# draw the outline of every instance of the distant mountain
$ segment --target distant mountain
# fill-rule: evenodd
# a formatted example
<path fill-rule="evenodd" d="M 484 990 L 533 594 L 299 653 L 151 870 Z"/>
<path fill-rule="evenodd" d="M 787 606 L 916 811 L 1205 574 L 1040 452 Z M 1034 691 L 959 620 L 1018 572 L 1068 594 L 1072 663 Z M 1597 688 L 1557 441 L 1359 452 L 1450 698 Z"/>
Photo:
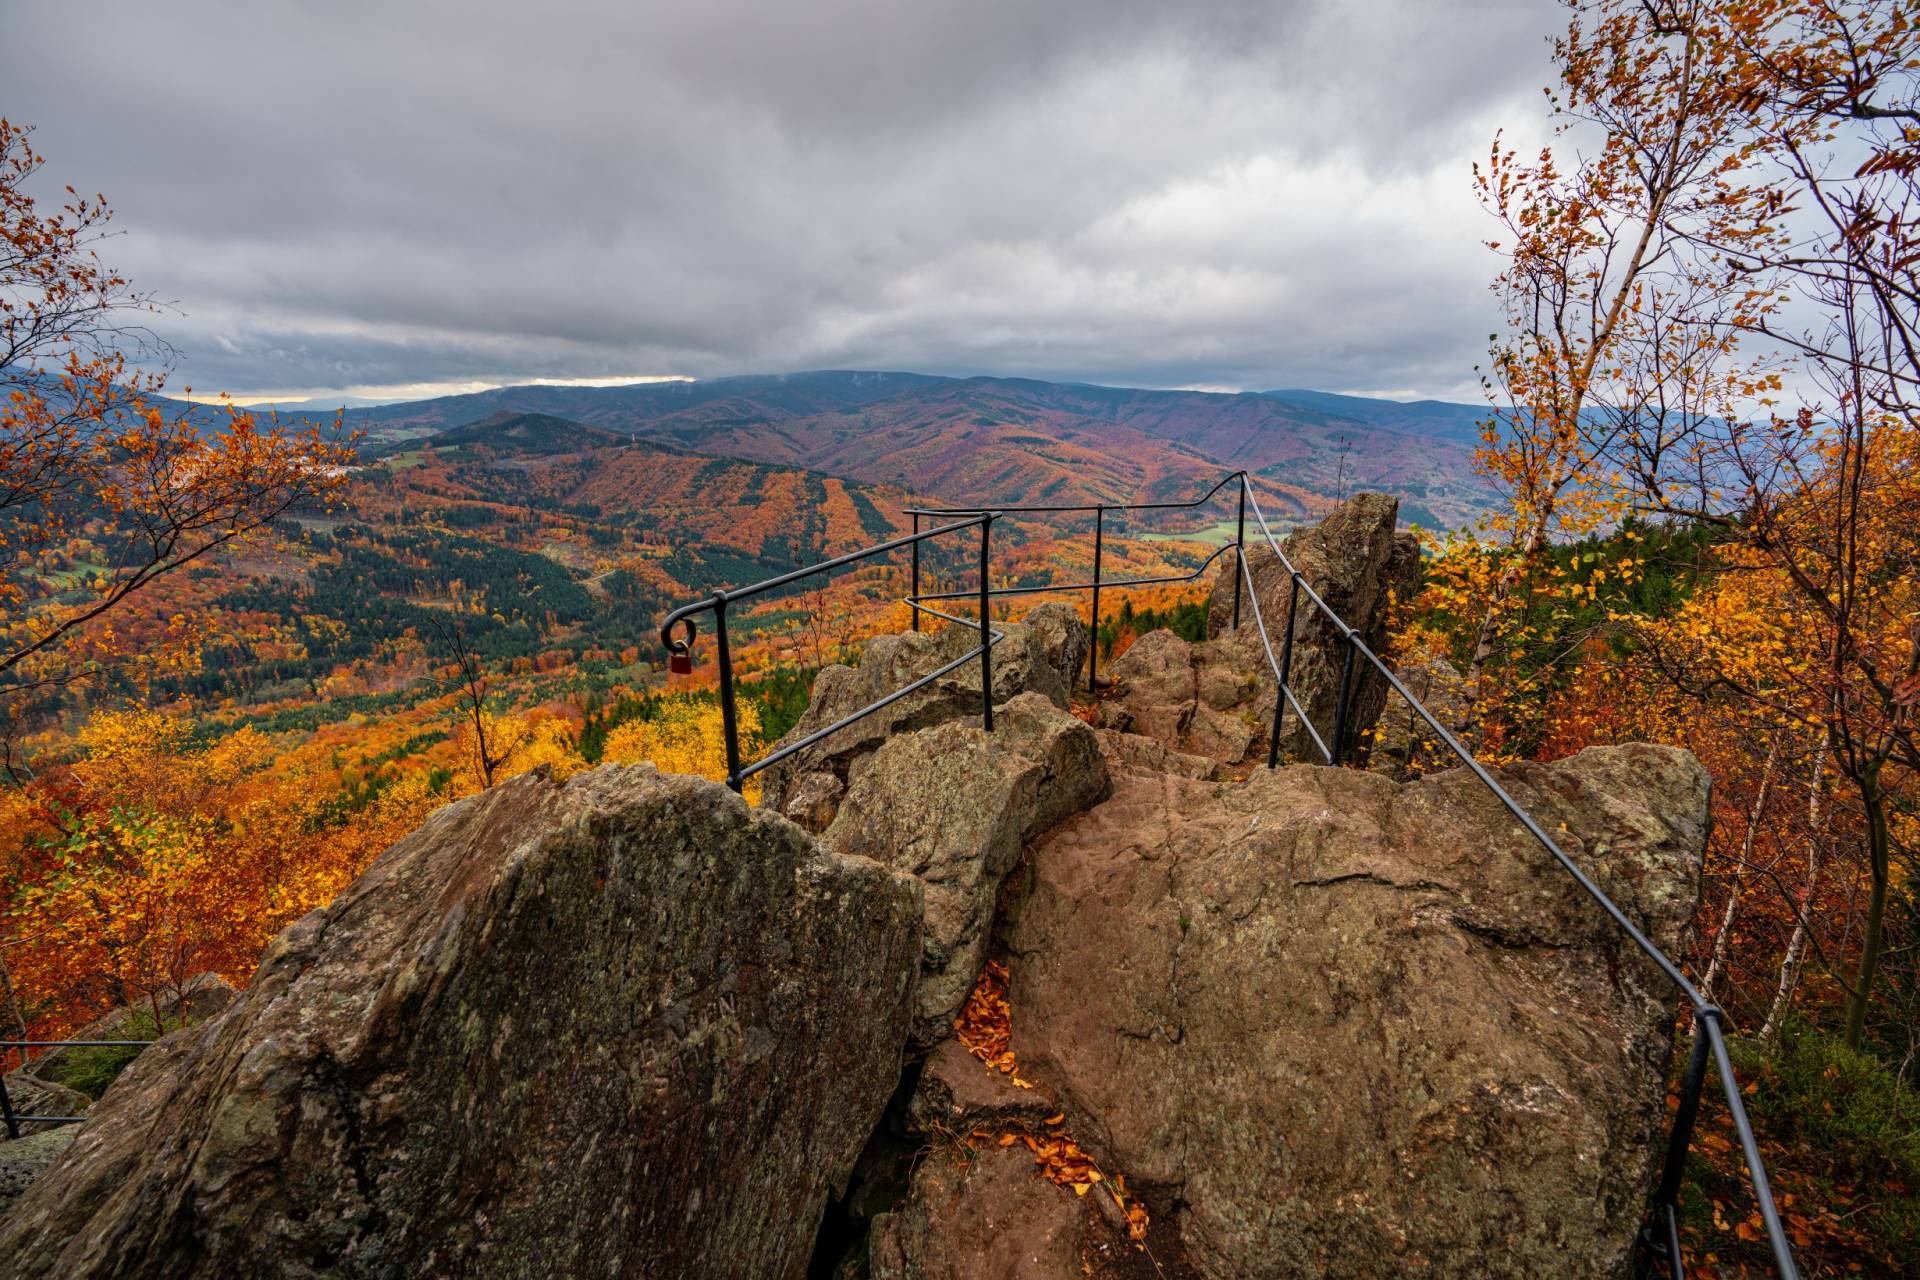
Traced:
<path fill-rule="evenodd" d="M 1431 400 L 1404 402 L 1300 389 L 1283 389 L 1264 392 L 1265 396 L 1302 408 L 1408 433 L 1452 440 L 1472 446 L 1480 442 L 1481 424 L 1490 416 L 1490 407 Z"/>
<path fill-rule="evenodd" d="M 1125 388 L 1013 378 L 950 378 L 899 372 L 822 371 L 611 387 L 523 386 L 347 412 L 347 422 L 385 449 L 503 416 L 538 415 L 679 446 L 697 453 L 807 469 L 866 483 L 892 484 L 927 499 L 959 503 L 1075 504 L 1174 501 L 1201 493 L 1225 472 L 1243 468 L 1261 478 L 1274 517 L 1304 518 L 1344 494 L 1366 487 L 1399 495 L 1407 520 L 1442 529 L 1471 521 L 1494 499 L 1470 465 L 1480 409 L 1431 401 L 1408 404 L 1306 391 L 1229 394 Z"/>
<path fill-rule="evenodd" d="M 423 434 L 445 426 L 465 424 L 501 411 L 543 413 L 631 433 L 637 426 L 672 420 L 683 424 L 794 417 L 855 407 L 949 379 L 910 373 L 847 371 L 820 371 L 787 375 L 754 375 L 706 380 L 641 383 L 610 387 L 524 385 L 349 411 L 349 420 L 372 435 Z"/>

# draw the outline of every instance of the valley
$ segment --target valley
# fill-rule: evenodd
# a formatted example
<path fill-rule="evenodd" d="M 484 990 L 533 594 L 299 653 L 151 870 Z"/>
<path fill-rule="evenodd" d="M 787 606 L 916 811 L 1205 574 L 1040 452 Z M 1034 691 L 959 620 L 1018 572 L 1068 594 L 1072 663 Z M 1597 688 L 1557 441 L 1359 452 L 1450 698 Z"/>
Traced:
<path fill-rule="evenodd" d="M 290 511 L 264 545 L 228 550 L 131 600 L 116 637 L 121 646 L 181 648 L 170 664 L 111 667 L 91 688 L 88 704 L 151 696 L 223 722 L 314 725 L 441 696 L 433 671 L 454 639 L 490 666 L 510 702 L 584 701 L 662 685 L 657 620 L 676 604 L 908 533 L 912 506 L 994 501 L 1030 505 L 1190 501 L 1235 468 L 1252 471 L 1263 507 L 1282 528 L 1324 513 L 1341 493 L 1372 486 L 1398 495 L 1412 523 L 1437 506 L 1450 524 L 1472 519 L 1488 499 L 1463 438 L 1468 406 L 1407 406 L 1302 392 L 1236 395 L 901 374 L 828 372 L 605 388 L 529 386 L 345 412 L 361 460 L 327 508 Z M 744 669 L 805 671 L 857 650 L 860 636 L 905 623 L 905 554 L 760 599 L 735 622 Z M 1106 580 L 1186 574 L 1235 536 L 1235 511 L 1220 497 L 1197 509 L 1107 514 L 1102 571 Z M 1082 512 L 1009 517 L 996 530 L 995 585 L 1037 586 L 1092 577 L 1092 517 Z M 79 542 L 27 587 L 54 608 L 107 553 Z M 959 541 L 923 546 L 927 590 L 966 586 L 974 553 Z M 1198 591 L 1178 584 L 1133 591 L 1137 608 L 1168 608 Z M 1108 592 L 1108 615 L 1126 593 Z"/>

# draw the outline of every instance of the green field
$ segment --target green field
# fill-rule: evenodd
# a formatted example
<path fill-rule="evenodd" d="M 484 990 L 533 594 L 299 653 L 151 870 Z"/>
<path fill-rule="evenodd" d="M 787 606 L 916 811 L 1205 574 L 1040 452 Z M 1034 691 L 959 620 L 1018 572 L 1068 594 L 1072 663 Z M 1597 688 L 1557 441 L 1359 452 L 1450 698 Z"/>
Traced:
<path fill-rule="evenodd" d="M 1142 541 L 1181 541 L 1202 543 L 1214 547 L 1226 546 L 1234 541 L 1238 526 L 1235 519 L 1224 519 L 1213 524 L 1194 531 L 1181 533 L 1143 532 L 1131 535 Z M 1276 537 L 1283 536 L 1298 525 L 1298 521 L 1269 520 Z M 1246 529 L 1249 546 L 1260 539 L 1261 531 L 1257 522 L 1249 514 Z"/>
<path fill-rule="evenodd" d="M 1236 520 L 1227 519 L 1191 532 L 1142 532 L 1132 535 L 1142 541 L 1158 542 L 1165 541 L 1198 542 L 1217 547 L 1227 545 L 1235 540 L 1238 527 Z"/>

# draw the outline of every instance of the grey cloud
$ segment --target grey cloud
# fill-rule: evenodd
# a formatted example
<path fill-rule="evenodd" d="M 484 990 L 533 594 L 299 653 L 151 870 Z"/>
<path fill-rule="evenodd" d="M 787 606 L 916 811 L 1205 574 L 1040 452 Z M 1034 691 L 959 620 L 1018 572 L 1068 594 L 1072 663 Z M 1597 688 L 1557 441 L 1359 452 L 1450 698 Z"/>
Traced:
<path fill-rule="evenodd" d="M 444 381 L 888 365 L 939 372 L 989 371 L 1175 385 L 1281 385 L 1450 392 L 1467 385 L 1488 328 L 1487 261 L 1466 172 L 1497 124 L 1532 122 L 1546 65 L 1541 40 L 1562 18 L 1552 0 L 1148 3 L 1129 0 L 624 4 L 23 4 L 9 19 L 19 58 L 0 109 L 37 125 L 53 178 L 110 194 L 124 229 L 113 260 L 180 309 L 161 323 L 195 388 L 246 391 Z"/>

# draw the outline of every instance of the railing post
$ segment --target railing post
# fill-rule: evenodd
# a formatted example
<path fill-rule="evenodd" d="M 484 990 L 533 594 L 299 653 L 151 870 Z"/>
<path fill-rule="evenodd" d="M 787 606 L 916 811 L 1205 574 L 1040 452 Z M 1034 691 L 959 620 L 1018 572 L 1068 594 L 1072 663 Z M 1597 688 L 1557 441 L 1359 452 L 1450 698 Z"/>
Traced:
<path fill-rule="evenodd" d="M 719 689 L 727 770 L 727 785 L 737 793 L 742 791 L 741 767 L 730 647 L 726 613 L 727 597 L 725 592 L 716 592 L 714 609 Z"/>
<path fill-rule="evenodd" d="M 9 1140 L 18 1140 L 21 1136 L 21 1130 L 5 1081 L 5 1068 L 0 1065 L 0 1121 L 4 1121 L 4 1126 Z M 23 1047 L 20 1051 L 23 1066 L 27 1060 L 27 1052 Z"/>
<path fill-rule="evenodd" d="M 1338 697 L 1332 738 L 1329 743 L 1329 765 L 1339 767 L 1344 753 L 1344 740 L 1349 711 L 1351 688 L 1357 650 L 1353 631 L 1349 629 L 1345 634 L 1347 645 Z"/>
<path fill-rule="evenodd" d="M 994 727 L 992 693 L 990 603 L 990 538 L 993 513 L 982 513 L 979 576 L 979 635 L 983 722 L 985 730 L 991 734 Z"/>
<path fill-rule="evenodd" d="M 1088 690 L 1090 694 L 1096 691 L 1096 677 L 1099 646 L 1100 604 L 1100 587 L 1102 574 L 1104 507 L 1096 507 L 1096 521 L 1093 566 L 1091 638 L 1088 661 Z"/>
<path fill-rule="evenodd" d="M 1298 573 L 1291 573 L 1291 587 L 1276 697 L 1276 705 L 1269 746 L 1268 769 L 1277 767 L 1283 717 L 1285 713 L 1296 616 L 1301 583 Z"/>
<path fill-rule="evenodd" d="M 1240 620 L 1243 579 L 1246 575 L 1244 568 L 1244 541 L 1247 480 L 1243 471 L 1240 478 L 1237 529 L 1235 547 L 1236 571 L 1235 577 L 1231 628 L 1238 630 Z"/>
<path fill-rule="evenodd" d="M 1682 1273 L 1677 1224 L 1677 1204 L 1692 1136 L 1698 1115 L 1710 1046 L 1704 1023 L 1709 1017 L 1718 1018 L 1721 1011 L 1711 1006 L 1694 1011 L 1694 1041 L 1688 1066 L 1683 1079 L 1662 1176 L 1653 1200 L 1653 1210 L 1656 1220 L 1647 1236 L 1648 1245 L 1667 1257 L 1671 1274 L 1678 1278 Z"/>
<path fill-rule="evenodd" d="M 911 548 L 911 578 L 909 598 L 912 630 L 918 632 L 921 628 L 919 602 L 920 588 L 921 544 L 916 539 Z M 920 515 L 916 512 L 912 518 L 913 533 L 917 539 L 920 532 Z"/>

